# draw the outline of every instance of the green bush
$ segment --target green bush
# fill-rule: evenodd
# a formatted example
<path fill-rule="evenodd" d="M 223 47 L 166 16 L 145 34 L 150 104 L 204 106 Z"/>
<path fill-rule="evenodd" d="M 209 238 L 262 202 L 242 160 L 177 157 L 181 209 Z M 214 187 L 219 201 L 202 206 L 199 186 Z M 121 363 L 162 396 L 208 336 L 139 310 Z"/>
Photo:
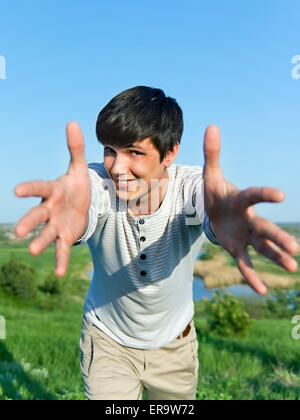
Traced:
<path fill-rule="evenodd" d="M 9 261 L 3 264 L 0 270 L 0 289 L 9 294 L 23 299 L 30 299 L 35 297 L 37 289 L 36 286 L 36 272 L 33 267 L 27 265 L 23 263 L 21 259 L 12 254 Z"/>
<path fill-rule="evenodd" d="M 271 292 L 267 300 L 267 306 L 272 317 L 281 319 L 284 318 L 289 318 L 300 311 L 300 284 L 297 284 L 291 288 L 286 289 L 276 288 Z"/>
<path fill-rule="evenodd" d="M 244 303 L 233 296 L 234 295 L 227 294 L 218 290 L 210 301 L 206 301 L 205 306 L 206 313 L 208 317 L 209 330 L 215 332 L 224 337 L 235 336 L 246 336 L 253 323 L 253 321 L 245 310 Z"/>
<path fill-rule="evenodd" d="M 49 273 L 44 282 L 40 287 L 40 290 L 45 293 L 49 293 L 51 295 L 59 295 L 63 292 L 63 287 L 62 280 L 61 280 L 53 273 Z"/>
<path fill-rule="evenodd" d="M 47 312 L 55 310 L 65 307 L 65 300 L 63 295 L 52 295 L 49 293 L 40 293 L 35 300 L 35 307 L 39 309 Z"/>

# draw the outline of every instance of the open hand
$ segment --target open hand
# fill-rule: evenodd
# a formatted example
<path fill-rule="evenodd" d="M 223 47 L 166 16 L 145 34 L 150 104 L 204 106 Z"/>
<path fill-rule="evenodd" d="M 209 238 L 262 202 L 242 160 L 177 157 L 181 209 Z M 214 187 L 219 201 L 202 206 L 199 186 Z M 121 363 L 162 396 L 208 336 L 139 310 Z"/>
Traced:
<path fill-rule="evenodd" d="M 56 240 L 56 273 L 59 277 L 65 275 L 67 269 L 70 251 L 70 247 L 84 232 L 88 222 L 88 213 L 90 202 L 90 183 L 87 163 L 84 156 L 84 140 L 79 126 L 76 122 L 72 122 L 67 125 L 66 131 L 68 146 L 71 158 L 69 168 L 67 173 L 56 180 L 52 181 L 44 181 L 38 180 L 26 182 L 18 185 L 15 189 L 15 194 L 19 197 L 24 197 L 35 196 L 43 199 L 40 205 L 30 210 L 18 223 L 16 227 L 16 234 L 20 237 L 24 237 L 42 223 L 46 223 L 45 227 L 41 230 L 40 235 L 31 242 L 29 249 L 32 255 L 38 255 L 42 252 L 52 243 Z"/>
<path fill-rule="evenodd" d="M 212 228 L 219 243 L 226 250 L 236 259 L 237 265 L 244 278 L 255 291 L 260 294 L 265 294 L 268 290 L 254 269 L 247 248 L 250 244 L 258 252 L 274 262 L 281 267 L 290 272 L 296 271 L 298 267 L 297 261 L 290 256 L 299 251 L 299 246 L 293 237 L 273 223 L 257 215 L 253 206 L 258 203 L 267 202 L 282 202 L 285 197 L 283 191 L 270 187 L 251 187 L 244 190 L 240 190 L 224 178 L 219 162 L 220 148 L 220 133 L 217 126 L 211 126 L 206 129 L 204 144 L 205 165 L 203 174 L 204 180 L 205 209 L 210 219 Z"/>

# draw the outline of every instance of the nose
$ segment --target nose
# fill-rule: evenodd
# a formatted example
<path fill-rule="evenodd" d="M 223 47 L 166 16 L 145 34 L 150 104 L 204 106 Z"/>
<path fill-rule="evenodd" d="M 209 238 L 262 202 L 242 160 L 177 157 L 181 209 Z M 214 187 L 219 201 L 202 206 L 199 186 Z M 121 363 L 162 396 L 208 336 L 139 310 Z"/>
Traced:
<path fill-rule="evenodd" d="M 127 175 L 128 171 L 128 163 L 126 157 L 121 155 L 122 154 L 116 154 L 111 167 L 110 172 L 113 177 L 118 177 L 123 175 Z"/>

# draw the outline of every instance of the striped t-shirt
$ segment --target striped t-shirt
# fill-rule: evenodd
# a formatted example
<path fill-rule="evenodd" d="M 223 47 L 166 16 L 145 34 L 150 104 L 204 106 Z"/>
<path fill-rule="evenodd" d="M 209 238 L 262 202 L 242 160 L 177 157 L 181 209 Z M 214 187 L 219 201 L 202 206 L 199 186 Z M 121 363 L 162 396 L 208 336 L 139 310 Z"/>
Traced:
<path fill-rule="evenodd" d="M 85 318 L 121 345 L 142 349 L 154 349 L 164 346 L 180 335 L 194 315 L 193 292 L 193 270 L 196 257 L 205 239 L 203 230 L 204 214 L 202 167 L 173 164 L 167 169 L 169 177 L 168 187 L 160 207 L 154 213 L 137 217 L 132 216 L 116 195 L 114 186 L 102 163 L 91 163 L 89 167 L 92 195 L 89 213 L 89 226 L 79 243 L 87 242 L 93 259 L 94 271 L 84 309 Z M 205 217 L 206 233 L 214 240 L 209 228 L 209 222 Z"/>

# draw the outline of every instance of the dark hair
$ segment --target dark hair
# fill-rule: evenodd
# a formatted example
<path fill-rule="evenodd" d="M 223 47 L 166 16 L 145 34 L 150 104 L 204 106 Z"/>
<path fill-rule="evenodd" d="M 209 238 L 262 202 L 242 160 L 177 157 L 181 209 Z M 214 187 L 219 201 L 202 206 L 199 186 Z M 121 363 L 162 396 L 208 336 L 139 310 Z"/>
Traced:
<path fill-rule="evenodd" d="M 183 130 L 183 118 L 182 111 L 175 99 L 166 96 L 164 92 L 160 89 L 142 86 L 138 86 L 122 92 L 113 98 L 100 112 L 97 120 L 96 129 L 96 134 L 99 141 L 103 144 L 108 144 L 123 147 L 136 141 L 145 139 L 149 137 L 160 154 L 161 162 L 168 152 L 173 150 L 174 145 L 180 142 Z"/>

